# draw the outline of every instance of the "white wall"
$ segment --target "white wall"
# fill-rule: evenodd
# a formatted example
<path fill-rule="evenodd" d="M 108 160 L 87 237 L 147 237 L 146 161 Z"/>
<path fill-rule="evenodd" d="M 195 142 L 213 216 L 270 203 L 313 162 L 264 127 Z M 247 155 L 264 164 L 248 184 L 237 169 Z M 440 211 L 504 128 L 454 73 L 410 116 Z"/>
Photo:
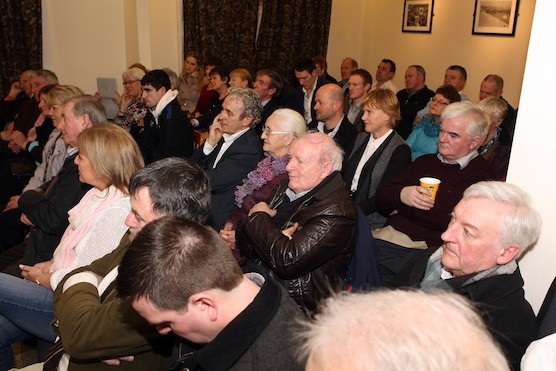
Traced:
<path fill-rule="evenodd" d="M 508 177 L 508 181 L 523 187 L 533 196 L 535 207 L 541 212 L 543 219 L 543 229 L 541 237 L 536 247 L 522 259 L 520 263 L 525 282 L 526 296 L 537 311 L 556 272 L 556 174 L 554 163 L 556 156 L 556 145 L 554 135 L 556 120 L 553 115 L 553 89 L 556 84 L 556 76 L 551 73 L 556 65 L 556 49 L 553 45 L 556 41 L 556 32 L 553 15 L 556 14 L 556 3 L 552 0 L 537 0 L 520 101 L 520 105 Z"/>

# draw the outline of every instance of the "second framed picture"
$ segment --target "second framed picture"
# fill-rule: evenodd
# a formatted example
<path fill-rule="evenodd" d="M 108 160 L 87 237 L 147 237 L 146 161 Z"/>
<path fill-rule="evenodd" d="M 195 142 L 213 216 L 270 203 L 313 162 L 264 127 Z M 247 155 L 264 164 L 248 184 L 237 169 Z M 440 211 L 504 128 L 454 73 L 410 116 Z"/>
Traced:
<path fill-rule="evenodd" d="M 402 32 L 412 32 L 431 33 L 432 29 L 432 24 L 434 0 L 405 0 L 404 5 L 404 12 L 403 17 Z"/>
<path fill-rule="evenodd" d="M 519 0 L 475 0 L 475 7 L 472 34 L 477 35 L 483 34 L 486 35 L 493 35 L 514 36 L 515 34 L 519 4 Z"/>

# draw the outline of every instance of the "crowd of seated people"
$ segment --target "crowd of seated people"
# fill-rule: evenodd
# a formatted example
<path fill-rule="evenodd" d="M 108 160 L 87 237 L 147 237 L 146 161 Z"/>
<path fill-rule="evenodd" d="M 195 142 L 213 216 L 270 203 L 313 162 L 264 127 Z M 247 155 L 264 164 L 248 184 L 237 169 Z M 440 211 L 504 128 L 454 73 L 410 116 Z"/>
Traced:
<path fill-rule="evenodd" d="M 434 93 L 425 86 L 425 69 L 418 64 L 407 67 L 404 90 L 391 84 L 397 67 L 391 59 L 380 60 L 375 77 L 350 57 L 343 60 L 339 83 L 326 70 L 326 60 L 320 56 L 300 59 L 288 76 L 272 68 L 250 71 L 243 66 L 229 66 L 217 59 L 203 60 L 198 52 L 187 52 L 181 75 L 164 68 L 149 70 L 137 64 L 123 72 L 124 92 L 114 97 L 120 111 L 109 124 L 98 100 L 69 85 L 57 85 L 50 71 L 24 71 L 0 108 L 0 118 L 17 118 L 10 110 L 29 110 L 27 121 L 6 125 L 0 162 L 11 165 L 18 156 L 26 156 L 38 165 L 18 191 L 7 190 L 0 225 L 3 230 L 0 263 L 0 320 L 8 330 L 0 343 L 0 369 L 13 367 L 12 343 L 31 338 L 38 338 L 39 360 L 43 361 L 52 342 L 62 358 L 48 358 L 47 363 L 65 369 L 87 364 L 99 369 L 113 364 L 125 369 L 163 369 L 251 367 L 301 369 L 306 361 L 319 368 L 314 348 L 299 356 L 300 318 L 319 318 L 322 303 L 345 287 L 346 270 L 356 259 L 356 243 L 372 232 L 368 246 L 384 286 L 447 290 L 491 307 L 478 307 L 480 329 L 490 331 L 512 369 L 535 336 L 534 314 L 525 299 L 516 257 L 537 240 L 541 224 L 525 193 L 516 187 L 493 180 L 505 180 L 512 136 L 504 124 L 513 108 L 501 97 L 503 81 L 498 75 L 488 75 L 481 86 L 481 103 L 461 102 L 467 73 L 460 65 L 447 68 L 444 84 Z M 481 238 L 468 242 L 466 225 L 484 226 L 480 210 L 523 220 L 523 239 L 489 217 L 500 243 L 474 231 Z M 442 181 L 435 196 L 419 183 L 421 177 L 434 177 Z M 23 301 L 28 309 L 41 307 L 43 316 L 23 315 L 13 309 Z M 519 323 L 511 322 L 509 302 L 519 305 Z M 194 145 L 194 130 L 206 130 L 206 141 Z M 240 345 L 225 345 L 241 337 Z M 113 330 L 122 334 L 116 341 Z"/>

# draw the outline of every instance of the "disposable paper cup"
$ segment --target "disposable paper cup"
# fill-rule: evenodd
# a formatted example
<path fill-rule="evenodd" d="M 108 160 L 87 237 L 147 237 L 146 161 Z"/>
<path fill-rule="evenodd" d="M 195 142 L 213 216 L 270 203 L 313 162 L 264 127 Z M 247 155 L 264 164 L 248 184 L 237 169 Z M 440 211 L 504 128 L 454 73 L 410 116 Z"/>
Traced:
<path fill-rule="evenodd" d="M 431 177 L 422 177 L 424 178 L 420 178 L 420 186 L 427 189 L 431 192 L 431 197 L 430 197 L 433 201 L 435 200 L 438 189 L 441 182 L 439 179 Z"/>

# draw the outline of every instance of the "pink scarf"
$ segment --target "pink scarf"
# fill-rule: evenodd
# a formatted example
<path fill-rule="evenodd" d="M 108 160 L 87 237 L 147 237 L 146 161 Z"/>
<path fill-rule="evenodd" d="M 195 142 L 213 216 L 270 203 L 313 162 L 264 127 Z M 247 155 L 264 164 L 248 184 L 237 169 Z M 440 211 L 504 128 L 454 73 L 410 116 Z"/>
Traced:
<path fill-rule="evenodd" d="M 76 248 L 79 242 L 89 233 L 99 214 L 113 203 L 126 196 L 125 194 L 112 185 L 103 191 L 93 188 L 86 193 L 77 205 L 68 211 L 69 220 L 69 224 L 63 235 L 61 240 L 53 255 L 53 263 L 50 268 L 50 272 L 54 272 L 60 269 L 69 267 L 76 261 Z"/>

